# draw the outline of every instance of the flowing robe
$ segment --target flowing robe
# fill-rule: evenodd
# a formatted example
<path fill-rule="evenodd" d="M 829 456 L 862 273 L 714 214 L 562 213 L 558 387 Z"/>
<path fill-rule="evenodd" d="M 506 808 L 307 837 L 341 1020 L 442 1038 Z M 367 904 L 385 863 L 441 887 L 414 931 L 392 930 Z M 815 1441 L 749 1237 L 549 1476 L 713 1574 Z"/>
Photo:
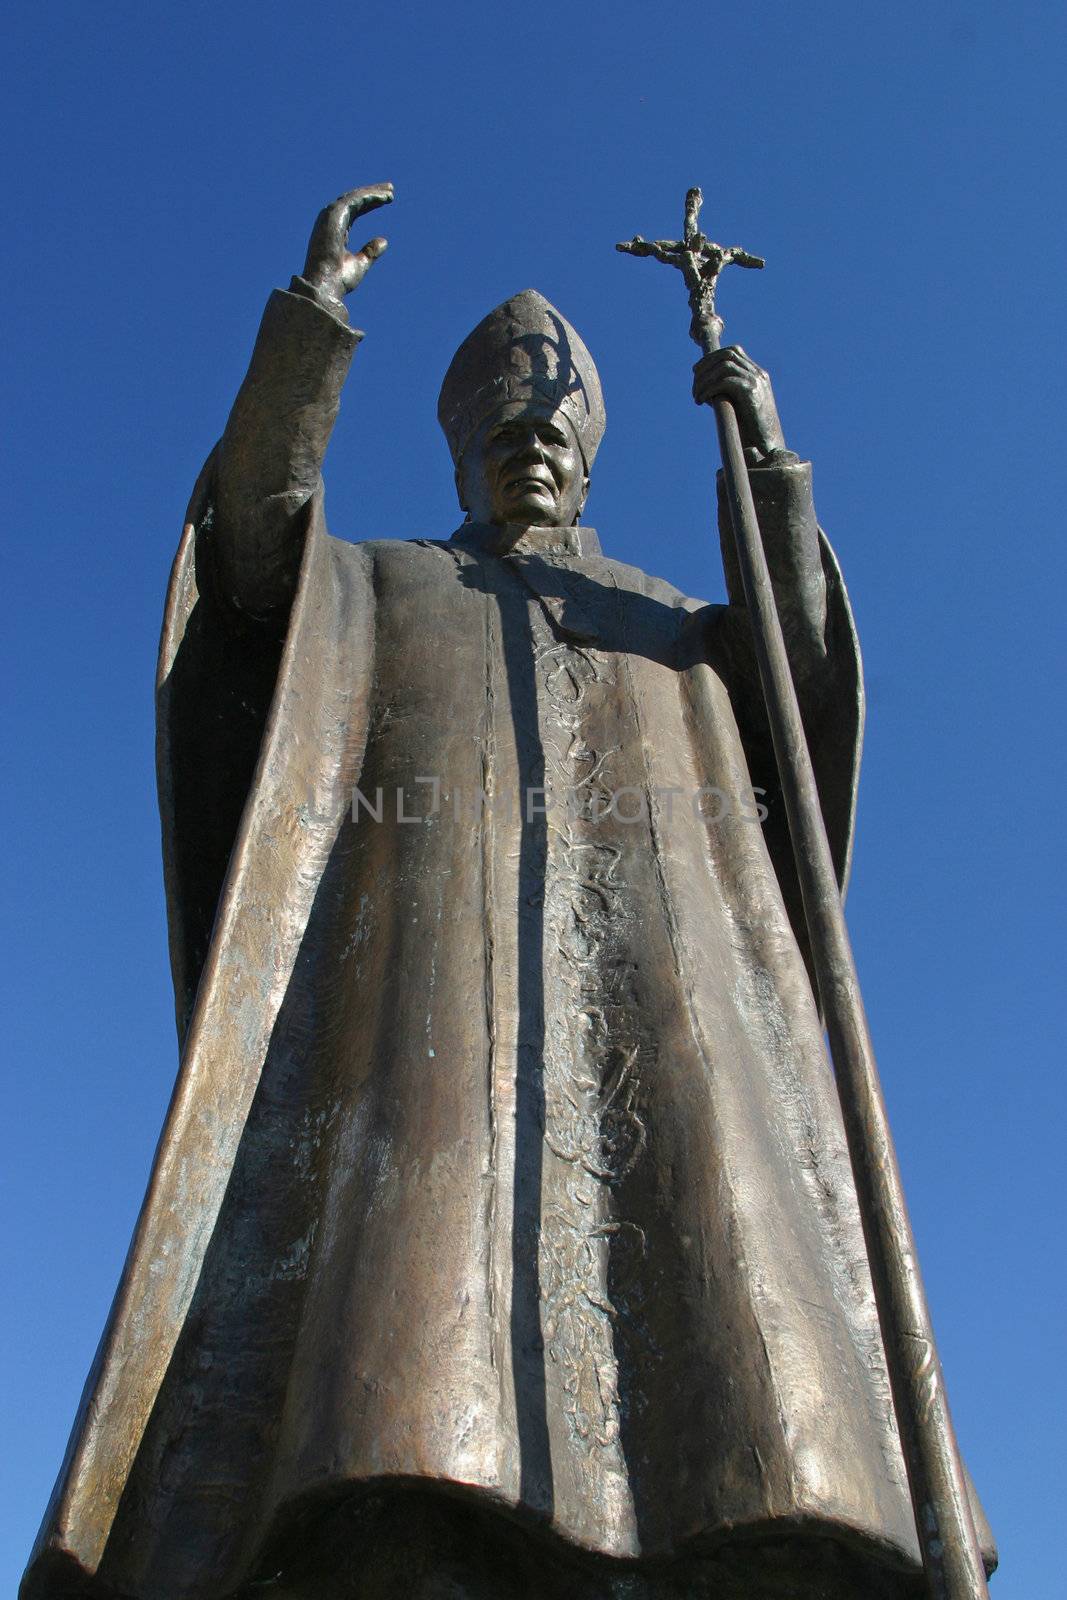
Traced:
<path fill-rule="evenodd" d="M 438 1486 L 549 1533 L 559 1546 L 627 1561 L 789 1538 L 844 1549 L 908 1593 L 918 1555 L 839 1111 L 807 969 L 783 822 L 741 608 L 692 602 L 665 583 L 605 558 L 593 531 L 461 528 L 451 539 L 346 543 L 327 535 L 316 478 L 355 336 L 306 297 L 275 294 L 221 452 L 198 484 L 168 598 L 159 674 L 161 811 L 182 1066 L 143 1214 L 23 1594 L 214 1600 L 284 1567 L 323 1509 L 385 1487 Z M 846 874 L 862 713 L 858 652 L 840 575 L 814 520 L 808 466 L 797 463 L 752 472 L 842 884 Z M 216 522 L 243 451 L 272 427 L 286 437 L 261 451 L 278 474 L 247 518 L 307 518 L 296 597 L 286 618 L 243 619 L 229 602 Z"/>

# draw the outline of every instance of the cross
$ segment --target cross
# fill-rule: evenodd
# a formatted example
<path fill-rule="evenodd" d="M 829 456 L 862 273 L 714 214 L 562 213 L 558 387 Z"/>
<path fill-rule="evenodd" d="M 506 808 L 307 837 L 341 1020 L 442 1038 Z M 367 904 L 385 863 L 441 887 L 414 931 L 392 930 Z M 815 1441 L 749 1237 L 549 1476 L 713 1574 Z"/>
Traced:
<path fill-rule="evenodd" d="M 649 241 L 640 236 L 616 245 L 618 251 L 637 256 L 651 256 L 680 270 L 688 290 L 692 317 L 690 335 L 706 355 L 718 349 L 723 323 L 715 310 L 715 292 L 718 275 L 726 265 L 733 263 L 749 268 L 763 268 L 765 261 L 736 246 L 725 247 L 711 241 L 699 230 L 698 219 L 703 197 L 700 188 L 692 188 L 687 192 L 682 240 L 675 241 L 661 240 Z"/>

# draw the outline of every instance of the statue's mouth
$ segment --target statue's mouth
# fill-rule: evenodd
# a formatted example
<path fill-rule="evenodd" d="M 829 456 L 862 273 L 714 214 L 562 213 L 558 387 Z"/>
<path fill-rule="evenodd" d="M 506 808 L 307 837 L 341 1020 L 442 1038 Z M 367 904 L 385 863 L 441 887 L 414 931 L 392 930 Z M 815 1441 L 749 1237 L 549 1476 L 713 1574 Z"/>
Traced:
<path fill-rule="evenodd" d="M 509 478 L 506 483 L 507 490 L 512 493 L 519 492 L 527 493 L 538 492 L 551 495 L 554 490 L 551 481 L 546 474 L 540 474 L 536 472 L 524 471 L 522 474 Z"/>

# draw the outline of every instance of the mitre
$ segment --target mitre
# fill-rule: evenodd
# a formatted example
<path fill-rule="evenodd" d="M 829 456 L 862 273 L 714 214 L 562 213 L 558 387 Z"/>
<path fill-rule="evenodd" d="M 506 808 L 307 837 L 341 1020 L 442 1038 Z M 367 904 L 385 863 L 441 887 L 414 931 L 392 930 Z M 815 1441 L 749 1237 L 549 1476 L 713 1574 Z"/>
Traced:
<path fill-rule="evenodd" d="M 605 429 L 606 417 L 598 372 L 582 339 L 566 318 L 537 291 L 529 288 L 501 303 L 476 325 L 455 353 L 444 379 L 438 403 L 438 417 L 457 465 L 474 431 L 496 410 L 513 402 L 562 412 L 572 425 L 588 472 Z"/>

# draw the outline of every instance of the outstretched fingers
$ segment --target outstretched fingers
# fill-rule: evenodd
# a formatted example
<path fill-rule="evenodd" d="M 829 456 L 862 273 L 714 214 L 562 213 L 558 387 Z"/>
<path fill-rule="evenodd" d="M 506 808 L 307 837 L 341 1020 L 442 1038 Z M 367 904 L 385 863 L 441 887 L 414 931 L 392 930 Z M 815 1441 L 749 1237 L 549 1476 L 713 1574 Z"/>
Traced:
<path fill-rule="evenodd" d="M 312 246 L 321 253 L 339 256 L 345 247 L 349 229 L 358 216 L 392 202 L 394 195 L 392 183 L 382 183 L 348 191 L 323 208 L 317 217 L 312 236 Z"/>
<path fill-rule="evenodd" d="M 387 246 L 384 238 L 374 238 L 358 252 L 348 253 L 347 241 L 349 231 L 356 218 L 392 202 L 394 196 L 393 184 L 386 182 L 347 191 L 321 210 L 317 218 L 310 238 L 303 276 L 336 298 L 356 287 Z"/>
<path fill-rule="evenodd" d="M 340 196 L 334 205 L 344 212 L 346 230 L 360 216 L 370 211 L 391 203 L 394 197 L 394 186 L 390 181 L 351 190 Z"/>

